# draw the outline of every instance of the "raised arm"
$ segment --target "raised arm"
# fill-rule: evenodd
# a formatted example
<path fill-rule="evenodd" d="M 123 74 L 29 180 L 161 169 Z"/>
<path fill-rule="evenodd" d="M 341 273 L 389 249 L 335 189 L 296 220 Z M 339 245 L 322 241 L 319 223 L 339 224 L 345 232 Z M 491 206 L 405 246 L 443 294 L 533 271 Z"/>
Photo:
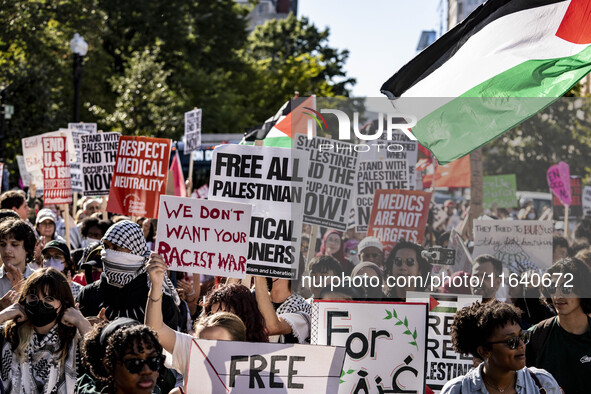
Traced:
<path fill-rule="evenodd" d="M 162 309 L 163 287 L 164 276 L 166 273 L 167 267 L 160 255 L 152 252 L 146 266 L 146 270 L 150 278 L 151 286 L 148 295 L 145 317 L 145 324 L 153 329 L 157 332 L 159 341 L 166 351 L 172 354 L 173 352 L 176 339 L 175 331 L 166 325 L 163 320 Z"/>
<path fill-rule="evenodd" d="M 265 277 L 255 276 L 255 293 L 258 307 L 265 320 L 265 325 L 269 336 L 270 335 L 283 335 L 290 334 L 292 330 L 291 326 L 284 320 L 277 315 L 273 307 L 270 296 Z"/>

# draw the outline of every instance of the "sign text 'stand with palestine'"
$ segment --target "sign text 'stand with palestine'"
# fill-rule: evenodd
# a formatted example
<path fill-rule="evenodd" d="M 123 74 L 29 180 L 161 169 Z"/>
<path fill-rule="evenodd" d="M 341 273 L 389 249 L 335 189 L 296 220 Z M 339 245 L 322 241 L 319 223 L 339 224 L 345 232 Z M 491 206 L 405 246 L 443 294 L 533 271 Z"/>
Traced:
<path fill-rule="evenodd" d="M 112 180 L 107 209 L 110 212 L 131 216 L 141 216 L 151 218 L 158 218 L 159 196 L 165 194 L 171 145 L 171 140 L 167 139 L 143 137 L 122 136 L 119 140 L 115 169 Z"/>

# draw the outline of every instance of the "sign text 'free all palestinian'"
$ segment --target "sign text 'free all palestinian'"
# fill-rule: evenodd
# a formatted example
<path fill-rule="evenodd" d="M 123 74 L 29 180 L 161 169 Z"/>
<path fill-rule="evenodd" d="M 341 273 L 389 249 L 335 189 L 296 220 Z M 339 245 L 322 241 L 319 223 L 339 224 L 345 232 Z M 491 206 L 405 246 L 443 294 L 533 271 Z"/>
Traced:
<path fill-rule="evenodd" d="M 119 140 L 115 169 L 111 182 L 107 211 L 129 216 L 141 216 L 151 218 L 158 218 L 159 196 L 166 193 L 166 185 L 171 144 L 171 140 L 158 138 L 122 136 Z"/>
<path fill-rule="evenodd" d="M 302 225 L 301 208 L 305 181 L 306 161 L 300 152 L 289 149 L 257 146 L 231 145 L 220 145 L 215 148 L 212 162 L 209 186 L 209 200 L 249 203 L 253 205 L 250 233 L 247 274 L 294 279 L 298 276 L 300 237 Z"/>
<path fill-rule="evenodd" d="M 157 251 L 163 258 L 168 267 L 173 270 L 243 279 L 245 275 L 249 244 L 248 240 L 251 221 L 251 205 L 163 195 L 160 198 L 160 205 L 158 221 L 158 238 Z"/>

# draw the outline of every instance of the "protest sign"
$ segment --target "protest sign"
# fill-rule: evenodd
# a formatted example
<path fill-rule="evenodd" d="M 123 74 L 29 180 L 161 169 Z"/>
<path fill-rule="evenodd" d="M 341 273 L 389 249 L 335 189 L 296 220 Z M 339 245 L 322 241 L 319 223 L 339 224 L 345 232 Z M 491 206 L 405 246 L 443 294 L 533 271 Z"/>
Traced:
<path fill-rule="evenodd" d="M 422 244 L 423 238 L 425 232 L 431 198 L 431 193 L 419 191 L 399 190 L 376 190 L 374 197 L 373 205 L 369 222 L 368 235 L 377 237 L 382 243 L 385 249 L 389 252 L 399 240 L 403 238 L 408 241 Z"/>
<path fill-rule="evenodd" d="M 347 229 L 347 218 L 352 206 L 356 180 L 356 175 L 358 153 L 353 149 L 353 144 L 317 137 L 310 140 L 303 134 L 296 134 L 296 150 L 307 152 L 309 164 L 304 207 L 304 214 L 303 221 L 310 224 L 314 224 L 342 231 Z"/>
<path fill-rule="evenodd" d="M 247 274 L 295 279 L 298 274 L 303 194 L 305 182 L 306 161 L 300 153 L 290 149 L 226 144 L 218 146 L 214 149 L 209 186 L 209 200 L 249 203 L 253 204 L 250 232 L 250 244 L 247 269 Z"/>
<path fill-rule="evenodd" d="M 373 202 L 373 198 L 375 190 L 384 189 L 408 189 L 408 168 L 406 160 L 389 159 L 383 160 L 359 161 L 359 167 L 357 171 L 357 178 L 355 203 L 356 209 L 356 232 L 366 232 Z"/>
<path fill-rule="evenodd" d="M 202 109 L 195 109 L 185 113 L 185 134 L 184 154 L 186 155 L 193 151 L 199 149 L 201 145 L 201 121 Z"/>
<path fill-rule="evenodd" d="M 216 201 L 191 199 L 191 198 L 162 195 L 160 199 L 158 222 L 158 238 L 157 251 L 163 258 L 168 267 L 173 270 L 243 279 L 245 275 L 249 245 L 248 241 L 251 221 L 251 205 Z"/>
<path fill-rule="evenodd" d="M 564 162 L 559 162 L 558 164 L 550 166 L 547 172 L 547 180 L 551 191 L 559 200 L 564 205 L 571 205 L 570 173 L 568 164 Z"/>
<path fill-rule="evenodd" d="M 515 174 L 508 174 L 504 175 L 483 176 L 483 209 L 492 209 L 494 203 L 499 208 L 511 208 L 517 205 L 516 188 L 516 178 Z"/>
<path fill-rule="evenodd" d="M 81 131 L 87 133 L 97 133 L 97 124 L 95 123 L 86 123 L 81 122 L 77 123 L 68 123 L 68 129 L 73 130 Z"/>
<path fill-rule="evenodd" d="M 72 188 L 73 192 L 81 193 L 84 189 L 83 185 L 82 172 L 81 165 L 82 167 L 82 161 L 80 141 L 80 136 L 87 134 L 87 131 L 73 130 L 68 130 L 71 134 L 74 147 L 75 161 L 70 161 L 70 171 L 72 182 Z"/>
<path fill-rule="evenodd" d="M 583 193 L 582 202 L 583 215 L 586 216 L 591 216 L 591 186 L 585 186 L 584 189 Z"/>
<path fill-rule="evenodd" d="M 571 201 L 569 207 L 569 214 L 568 212 L 569 219 L 578 219 L 583 217 L 582 194 L 582 190 L 581 177 L 576 175 L 570 175 L 570 189 Z M 565 208 L 557 196 L 553 194 L 553 220 L 564 220 L 564 216 Z"/>
<path fill-rule="evenodd" d="M 114 170 L 117 150 L 120 133 L 114 132 L 104 133 L 88 134 L 80 136 L 80 141 L 82 164 L 82 174 L 84 195 L 89 196 L 95 196 L 108 195 Z"/>
<path fill-rule="evenodd" d="M 425 393 L 425 375 L 427 316 L 427 305 L 414 303 L 362 302 L 350 302 L 319 300 L 314 300 L 313 307 L 311 340 L 312 344 L 347 347 L 339 389 L 339 393 L 398 393 L 402 392 L 417 393 Z"/>
<path fill-rule="evenodd" d="M 489 254 L 500 260 L 509 271 L 521 273 L 529 269 L 545 270 L 552 265 L 552 247 L 553 225 L 551 221 L 518 220 L 507 221 L 474 219 L 474 249 L 472 254 L 474 258 L 483 254 Z"/>
<path fill-rule="evenodd" d="M 57 136 L 65 136 L 67 139 L 67 150 L 69 154 L 69 162 L 76 162 L 76 155 L 72 135 L 70 131 L 65 129 L 63 130 L 54 131 L 21 139 L 22 144 L 23 158 L 24 156 L 26 169 L 30 172 L 41 170 L 43 165 L 43 154 L 42 137 Z"/>
<path fill-rule="evenodd" d="M 429 304 L 427 339 L 427 354 L 426 385 L 435 392 L 439 392 L 448 381 L 456 377 L 465 375 L 473 366 L 472 355 L 462 356 L 453 350 L 450 333 L 452 324 L 456 311 L 464 307 L 471 306 L 474 302 L 482 300 L 480 296 L 448 294 L 413 292 L 407 292 L 407 302 L 420 302 Z"/>
<path fill-rule="evenodd" d="M 207 198 L 209 191 L 209 186 L 206 184 L 205 184 L 193 191 L 192 197 L 202 199 Z"/>
<path fill-rule="evenodd" d="M 72 192 L 70 171 L 66 141 L 66 137 L 42 137 L 43 161 L 43 170 L 44 180 L 43 184 L 44 194 L 44 204 L 67 204 L 72 203 Z"/>
<path fill-rule="evenodd" d="M 121 136 L 119 141 L 114 173 L 111 182 L 107 210 L 110 212 L 133 216 L 141 216 L 151 218 L 158 218 L 158 202 L 161 194 L 165 194 L 171 143 L 169 139 L 143 137 Z"/>
<path fill-rule="evenodd" d="M 345 356 L 345 348 L 296 344 L 256 343 L 193 339 L 186 379 L 185 393 L 244 393 L 248 392 L 265 393 L 337 393 L 339 386 L 339 379 Z"/>

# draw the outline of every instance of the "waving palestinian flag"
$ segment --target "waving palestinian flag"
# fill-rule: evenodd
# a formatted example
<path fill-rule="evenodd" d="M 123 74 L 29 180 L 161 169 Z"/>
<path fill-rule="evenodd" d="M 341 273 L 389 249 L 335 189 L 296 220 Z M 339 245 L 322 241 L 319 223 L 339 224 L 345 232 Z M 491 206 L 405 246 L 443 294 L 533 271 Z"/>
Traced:
<path fill-rule="evenodd" d="M 411 129 L 419 142 L 433 152 L 441 163 L 446 163 L 463 156 L 500 135 L 547 106 L 560 97 L 591 71 L 591 0 L 489 0 L 478 8 L 463 22 L 455 27 L 405 65 L 382 86 L 382 92 L 391 98 L 402 98 L 394 101 L 394 106 L 403 112 L 409 111 L 418 116 L 418 124 Z"/>

